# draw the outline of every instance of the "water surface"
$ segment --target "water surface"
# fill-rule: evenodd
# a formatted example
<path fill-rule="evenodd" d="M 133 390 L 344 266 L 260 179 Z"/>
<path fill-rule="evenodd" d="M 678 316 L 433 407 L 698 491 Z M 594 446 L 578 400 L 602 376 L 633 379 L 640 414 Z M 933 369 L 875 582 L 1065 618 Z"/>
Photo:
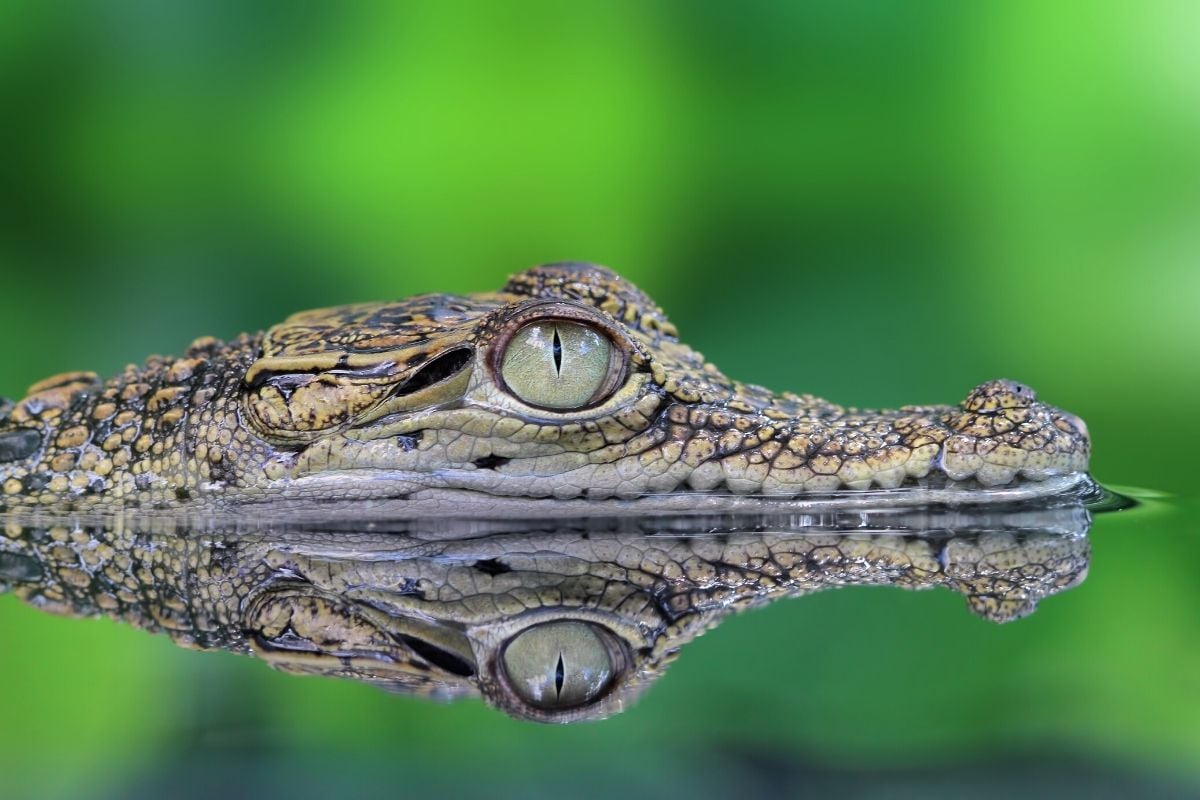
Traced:
<path fill-rule="evenodd" d="M 896 520 L 832 518 L 802 533 L 781 529 L 780 520 L 645 523 L 525 527 L 460 536 L 412 531 L 274 530 L 268 522 L 233 533 L 212 530 L 191 538 L 189 553 L 224 552 L 226 567 L 307 570 L 323 591 L 350 591 L 391 620 L 407 619 L 405 636 L 442 625 L 461 631 L 464 597 L 413 601 L 421 579 L 490 600 L 470 625 L 493 625 L 498 588 L 534 579 L 544 614 L 574 618 L 586 606 L 590 624 L 658 628 L 629 685 L 618 679 L 591 714 L 608 720 L 562 727 L 521 722 L 480 702 L 469 671 L 425 649 L 419 685 L 405 671 L 339 669 L 344 679 L 297 677 L 266 669 L 261 658 L 191 653 L 118 622 L 57 619 L 4 598 L 0 608 L 24 677 L 3 687 L 5 706 L 29 722 L 19 733 L 25 745 L 39 741 L 42 755 L 10 775 L 69 795 L 101 773 L 125 796 L 188 788 L 200 795 L 234 776 L 245 786 L 339 791 L 338 776 L 351 764 L 366 790 L 386 795 L 397 777 L 452 792 L 479 785 L 459 761 L 469 753 L 471 775 L 486 774 L 498 794 L 555 794 L 560 785 L 593 797 L 618 790 L 625 765 L 637 764 L 645 792 L 687 789 L 703 796 L 737 788 L 834 787 L 872 797 L 877 788 L 956 797 L 964 783 L 985 780 L 999 795 L 1018 786 L 1071 787 L 1104 797 L 1134 790 L 1185 796 L 1199 785 L 1200 726 L 1189 711 L 1200 688 L 1200 634 L 1186 611 L 1196 604 L 1194 502 L 1150 498 L 1131 510 L 1103 513 L 1077 504 L 987 516 L 937 512 Z M 313 648 L 281 636 L 274 663 L 295 672 L 320 672 L 311 662 L 287 664 L 287 655 L 312 656 Z M 0 566 L 11 584 L 37 577 L 11 545 Z M 690 595 L 673 621 L 662 588 L 685 577 Z M 65 747 L 81 772 L 44 775 Z M 336 584 L 331 566 L 352 562 L 357 580 Z M 500 695 L 491 702 L 518 718 L 537 717 Z M 148 551 L 161 553 L 171 540 L 145 534 Z M 231 645 L 214 634 L 192 644 L 218 648 Z M 88 611 L 87 591 L 79 591 L 70 610 Z M 501 640 L 528 626 L 506 624 Z M 394 690 L 415 688 L 422 697 L 398 696 Z M 465 696 L 449 705 L 426 698 Z"/>

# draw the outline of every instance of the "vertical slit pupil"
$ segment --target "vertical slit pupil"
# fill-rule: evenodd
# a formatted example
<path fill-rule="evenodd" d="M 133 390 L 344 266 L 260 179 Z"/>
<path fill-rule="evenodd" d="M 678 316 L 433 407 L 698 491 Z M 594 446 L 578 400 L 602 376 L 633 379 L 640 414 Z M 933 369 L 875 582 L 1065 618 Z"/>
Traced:
<path fill-rule="evenodd" d="M 562 361 L 562 342 L 560 336 L 558 327 L 555 325 L 554 330 L 552 344 L 552 350 L 556 371 L 561 375 Z"/>
<path fill-rule="evenodd" d="M 555 680 L 556 694 L 560 695 L 565 682 L 565 667 L 561 652 L 559 653 L 555 671 Z"/>

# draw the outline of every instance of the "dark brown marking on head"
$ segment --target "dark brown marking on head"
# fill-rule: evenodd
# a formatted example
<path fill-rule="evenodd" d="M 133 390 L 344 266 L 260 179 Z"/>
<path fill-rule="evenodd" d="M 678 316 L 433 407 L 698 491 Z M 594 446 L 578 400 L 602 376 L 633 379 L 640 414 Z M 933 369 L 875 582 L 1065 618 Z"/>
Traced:
<path fill-rule="evenodd" d="M 23 460 L 31 457 L 40 451 L 43 443 L 43 435 L 35 429 L 27 428 L 0 432 L 0 463 Z"/>

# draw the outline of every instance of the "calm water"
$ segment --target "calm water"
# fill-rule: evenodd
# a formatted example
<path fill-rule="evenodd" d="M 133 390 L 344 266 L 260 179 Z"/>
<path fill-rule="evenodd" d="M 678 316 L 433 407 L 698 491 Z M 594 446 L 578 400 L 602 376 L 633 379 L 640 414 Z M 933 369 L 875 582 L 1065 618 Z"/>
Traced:
<path fill-rule="evenodd" d="M 261 658 L 189 652 L 123 623 L 52 617 L 5 598 L 0 603 L 8 654 L 23 665 L 22 678 L 0 687 L 2 704 L 28 725 L 5 727 L 6 781 L 21 796 L 207 796 L 214 791 L 395 794 L 414 786 L 457 794 L 490 785 L 497 795 L 724 794 L 748 789 L 857 796 L 1195 796 L 1200 789 L 1200 631 L 1195 623 L 1196 503 L 1129 491 L 1142 499 L 1134 509 L 1074 502 L 1005 511 L 827 515 L 799 534 L 783 519 L 644 520 L 563 525 L 505 522 L 502 530 L 429 528 L 259 525 L 179 536 L 94 526 L 10 529 L 0 572 L 35 603 L 75 613 L 99 611 L 174 630 L 180 642 L 212 649 L 244 649 L 247 629 Z M 97 581 L 42 592 L 55 547 L 96 548 L 99 543 L 135 554 L 129 571 L 159 589 L 103 602 Z M 238 625 L 196 618 L 194 599 L 273 575 L 274 593 L 237 598 Z M 262 658 L 287 672 L 340 674 L 344 679 L 297 677 L 265 668 Z M 532 724 L 522 719 L 598 719 L 569 726 Z M 563 692 L 570 709 L 546 708 L 548 693 Z"/>

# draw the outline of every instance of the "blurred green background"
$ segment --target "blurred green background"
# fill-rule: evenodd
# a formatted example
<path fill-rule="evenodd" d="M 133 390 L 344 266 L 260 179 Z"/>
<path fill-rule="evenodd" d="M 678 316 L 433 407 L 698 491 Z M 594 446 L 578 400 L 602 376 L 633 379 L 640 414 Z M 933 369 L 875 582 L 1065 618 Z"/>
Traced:
<path fill-rule="evenodd" d="M 65 4 L 12 0 L 0 3 L 0 395 L 19 396 L 31 381 L 67 369 L 115 370 L 152 352 L 180 352 L 194 336 L 260 329 L 301 308 L 430 292 L 496 289 L 509 273 L 540 261 L 601 261 L 637 282 L 666 307 L 686 339 L 734 377 L 865 406 L 955 401 L 986 378 L 1013 377 L 1088 420 L 1095 441 L 1094 472 L 1105 482 L 1194 495 L 1200 439 L 1200 47 L 1200 5 L 1172 2 L 687 2 L 324 4 L 120 1 Z M 612 722 L 559 731 L 513 722 L 473 704 L 441 708 L 360 687 L 286 677 L 232 656 L 196 655 L 112 623 L 56 620 L 0 599 L 0 782 L 41 794 L 129 796 L 180 780 L 190 786 L 330 789 L 334 793 L 487 787 L 500 794 L 718 792 L 748 785 L 793 787 L 852 774 L 955 777 L 950 765 L 991 764 L 997 774 L 1024 774 L 1068 762 L 1189 782 L 1200 776 L 1200 641 L 1196 631 L 1195 510 L 1182 503 L 1099 524 L 1093 578 L 1036 617 L 999 630 L 969 617 L 954 596 L 840 592 L 738 618 L 695 645 L 637 709 Z"/>

